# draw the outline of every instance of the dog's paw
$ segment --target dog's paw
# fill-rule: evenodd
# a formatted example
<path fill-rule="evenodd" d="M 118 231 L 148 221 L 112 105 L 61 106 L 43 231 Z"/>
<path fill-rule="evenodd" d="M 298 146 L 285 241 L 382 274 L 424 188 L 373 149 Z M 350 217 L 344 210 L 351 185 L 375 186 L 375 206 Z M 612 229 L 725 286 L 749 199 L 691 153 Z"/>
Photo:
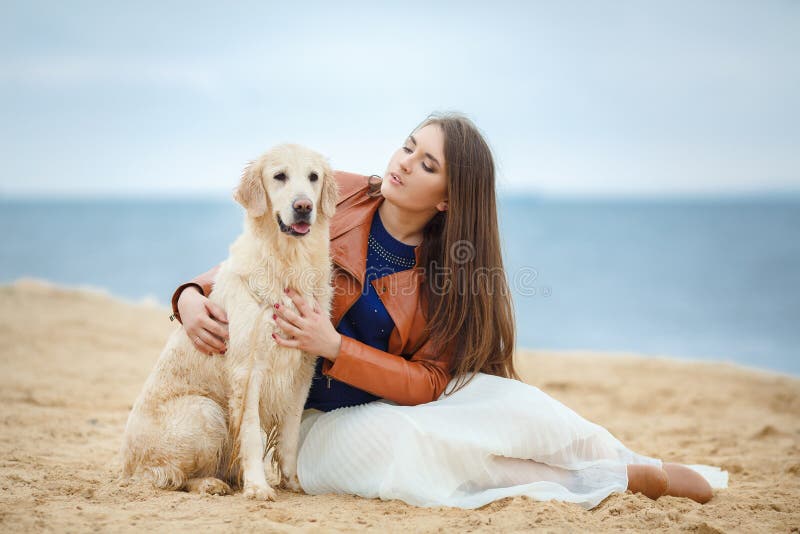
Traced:
<path fill-rule="evenodd" d="M 190 484 L 190 491 L 195 491 L 202 494 L 217 495 L 228 495 L 232 493 L 232 491 L 229 485 L 220 479 L 208 477 L 210 478 L 195 479 L 196 482 L 192 488 Z"/>
<path fill-rule="evenodd" d="M 295 492 L 302 493 L 303 491 L 301 487 L 297 476 L 296 475 L 287 479 L 283 478 L 281 482 L 281 487 L 284 489 Z"/>
<path fill-rule="evenodd" d="M 267 485 L 262 485 L 251 484 L 244 486 L 243 495 L 247 498 L 255 500 L 271 501 L 275 501 L 277 497 L 277 494 L 274 489 Z"/>
<path fill-rule="evenodd" d="M 190 492 L 194 492 L 202 494 L 219 495 L 227 495 L 232 493 L 230 486 L 222 480 L 212 477 L 206 477 L 202 478 L 193 478 L 188 480 L 183 488 Z"/>

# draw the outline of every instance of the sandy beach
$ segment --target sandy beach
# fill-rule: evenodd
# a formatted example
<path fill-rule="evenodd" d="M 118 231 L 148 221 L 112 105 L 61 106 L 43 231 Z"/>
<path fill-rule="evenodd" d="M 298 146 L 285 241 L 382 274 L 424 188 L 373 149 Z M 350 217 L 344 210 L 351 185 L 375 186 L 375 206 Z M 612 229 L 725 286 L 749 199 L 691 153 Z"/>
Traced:
<path fill-rule="evenodd" d="M 128 303 L 98 291 L 63 288 L 29 279 L 0 287 L 0 381 L 2 431 L 0 435 L 0 528 L 4 531 L 251 530 L 285 532 L 304 531 L 518 531 L 536 528 L 550 532 L 639 530 L 713 532 L 800 532 L 800 379 L 721 362 L 698 362 L 623 354 L 572 353 L 519 350 L 516 361 L 525 381 L 545 391 L 588 419 L 601 424 L 633 450 L 668 461 L 717 465 L 730 472 L 729 489 L 717 490 L 714 499 L 703 506 L 687 499 L 663 497 L 657 501 L 629 493 L 613 494 L 590 512 L 569 503 L 534 501 L 524 497 L 507 498 L 475 510 L 411 507 L 399 501 L 383 501 L 336 495 L 309 496 L 280 491 L 277 503 L 254 502 L 238 496 L 217 497 L 156 490 L 146 484 L 117 482 L 117 454 L 127 414 L 169 333 L 179 326 L 168 321 L 168 310 L 148 302 Z"/>

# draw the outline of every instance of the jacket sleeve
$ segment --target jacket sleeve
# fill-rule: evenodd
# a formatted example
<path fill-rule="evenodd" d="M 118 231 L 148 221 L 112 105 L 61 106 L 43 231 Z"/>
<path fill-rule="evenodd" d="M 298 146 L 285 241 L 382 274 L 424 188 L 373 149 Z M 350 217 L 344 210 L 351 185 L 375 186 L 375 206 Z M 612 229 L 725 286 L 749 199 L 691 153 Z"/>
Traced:
<path fill-rule="evenodd" d="M 195 277 L 190 281 L 180 285 L 173 293 L 171 301 L 173 314 L 170 319 L 176 319 L 182 323 L 178 310 L 177 304 L 181 293 L 184 289 L 190 286 L 194 286 L 198 288 L 204 296 L 208 297 L 212 290 L 214 280 L 221 264 L 218 264 L 208 271 Z"/>
<path fill-rule="evenodd" d="M 433 351 L 432 341 L 428 340 L 407 360 L 401 356 L 382 351 L 346 335 L 342 335 L 341 345 L 335 361 L 324 360 L 322 370 L 325 375 L 402 405 L 418 405 L 436 400 L 445 389 L 451 378 L 449 368 L 452 357 L 449 353 L 438 359 Z"/>

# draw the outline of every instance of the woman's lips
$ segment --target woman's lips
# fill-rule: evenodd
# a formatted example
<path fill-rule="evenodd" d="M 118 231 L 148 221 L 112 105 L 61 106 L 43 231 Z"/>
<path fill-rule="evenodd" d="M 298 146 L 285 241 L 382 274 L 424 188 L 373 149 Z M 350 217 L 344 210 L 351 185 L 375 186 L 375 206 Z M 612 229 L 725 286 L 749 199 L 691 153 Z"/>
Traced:
<path fill-rule="evenodd" d="M 398 178 L 396 174 L 392 173 L 390 175 L 390 182 L 395 184 L 396 185 L 403 185 L 403 182 Z"/>

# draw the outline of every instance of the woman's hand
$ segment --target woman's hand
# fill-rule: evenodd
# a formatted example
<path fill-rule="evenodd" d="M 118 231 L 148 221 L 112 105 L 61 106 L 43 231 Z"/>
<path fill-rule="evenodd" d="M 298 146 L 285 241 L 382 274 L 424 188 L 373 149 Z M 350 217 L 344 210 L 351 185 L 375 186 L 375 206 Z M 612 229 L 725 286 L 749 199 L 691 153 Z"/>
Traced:
<path fill-rule="evenodd" d="M 221 307 L 204 296 L 196 288 L 189 286 L 181 292 L 177 305 L 181 320 L 189 338 L 198 350 L 208 355 L 225 353 L 226 347 L 225 341 L 229 339 L 226 313 Z"/>
<path fill-rule="evenodd" d="M 273 317 L 280 328 L 288 337 L 277 334 L 272 335 L 278 345 L 286 347 L 298 348 L 313 355 L 319 355 L 334 362 L 339 351 L 342 336 L 335 329 L 327 315 L 323 315 L 319 301 L 315 298 L 313 307 L 309 306 L 302 297 L 292 289 L 287 289 L 286 292 L 297 308 L 299 314 L 278 304 L 274 305 L 275 311 Z"/>

